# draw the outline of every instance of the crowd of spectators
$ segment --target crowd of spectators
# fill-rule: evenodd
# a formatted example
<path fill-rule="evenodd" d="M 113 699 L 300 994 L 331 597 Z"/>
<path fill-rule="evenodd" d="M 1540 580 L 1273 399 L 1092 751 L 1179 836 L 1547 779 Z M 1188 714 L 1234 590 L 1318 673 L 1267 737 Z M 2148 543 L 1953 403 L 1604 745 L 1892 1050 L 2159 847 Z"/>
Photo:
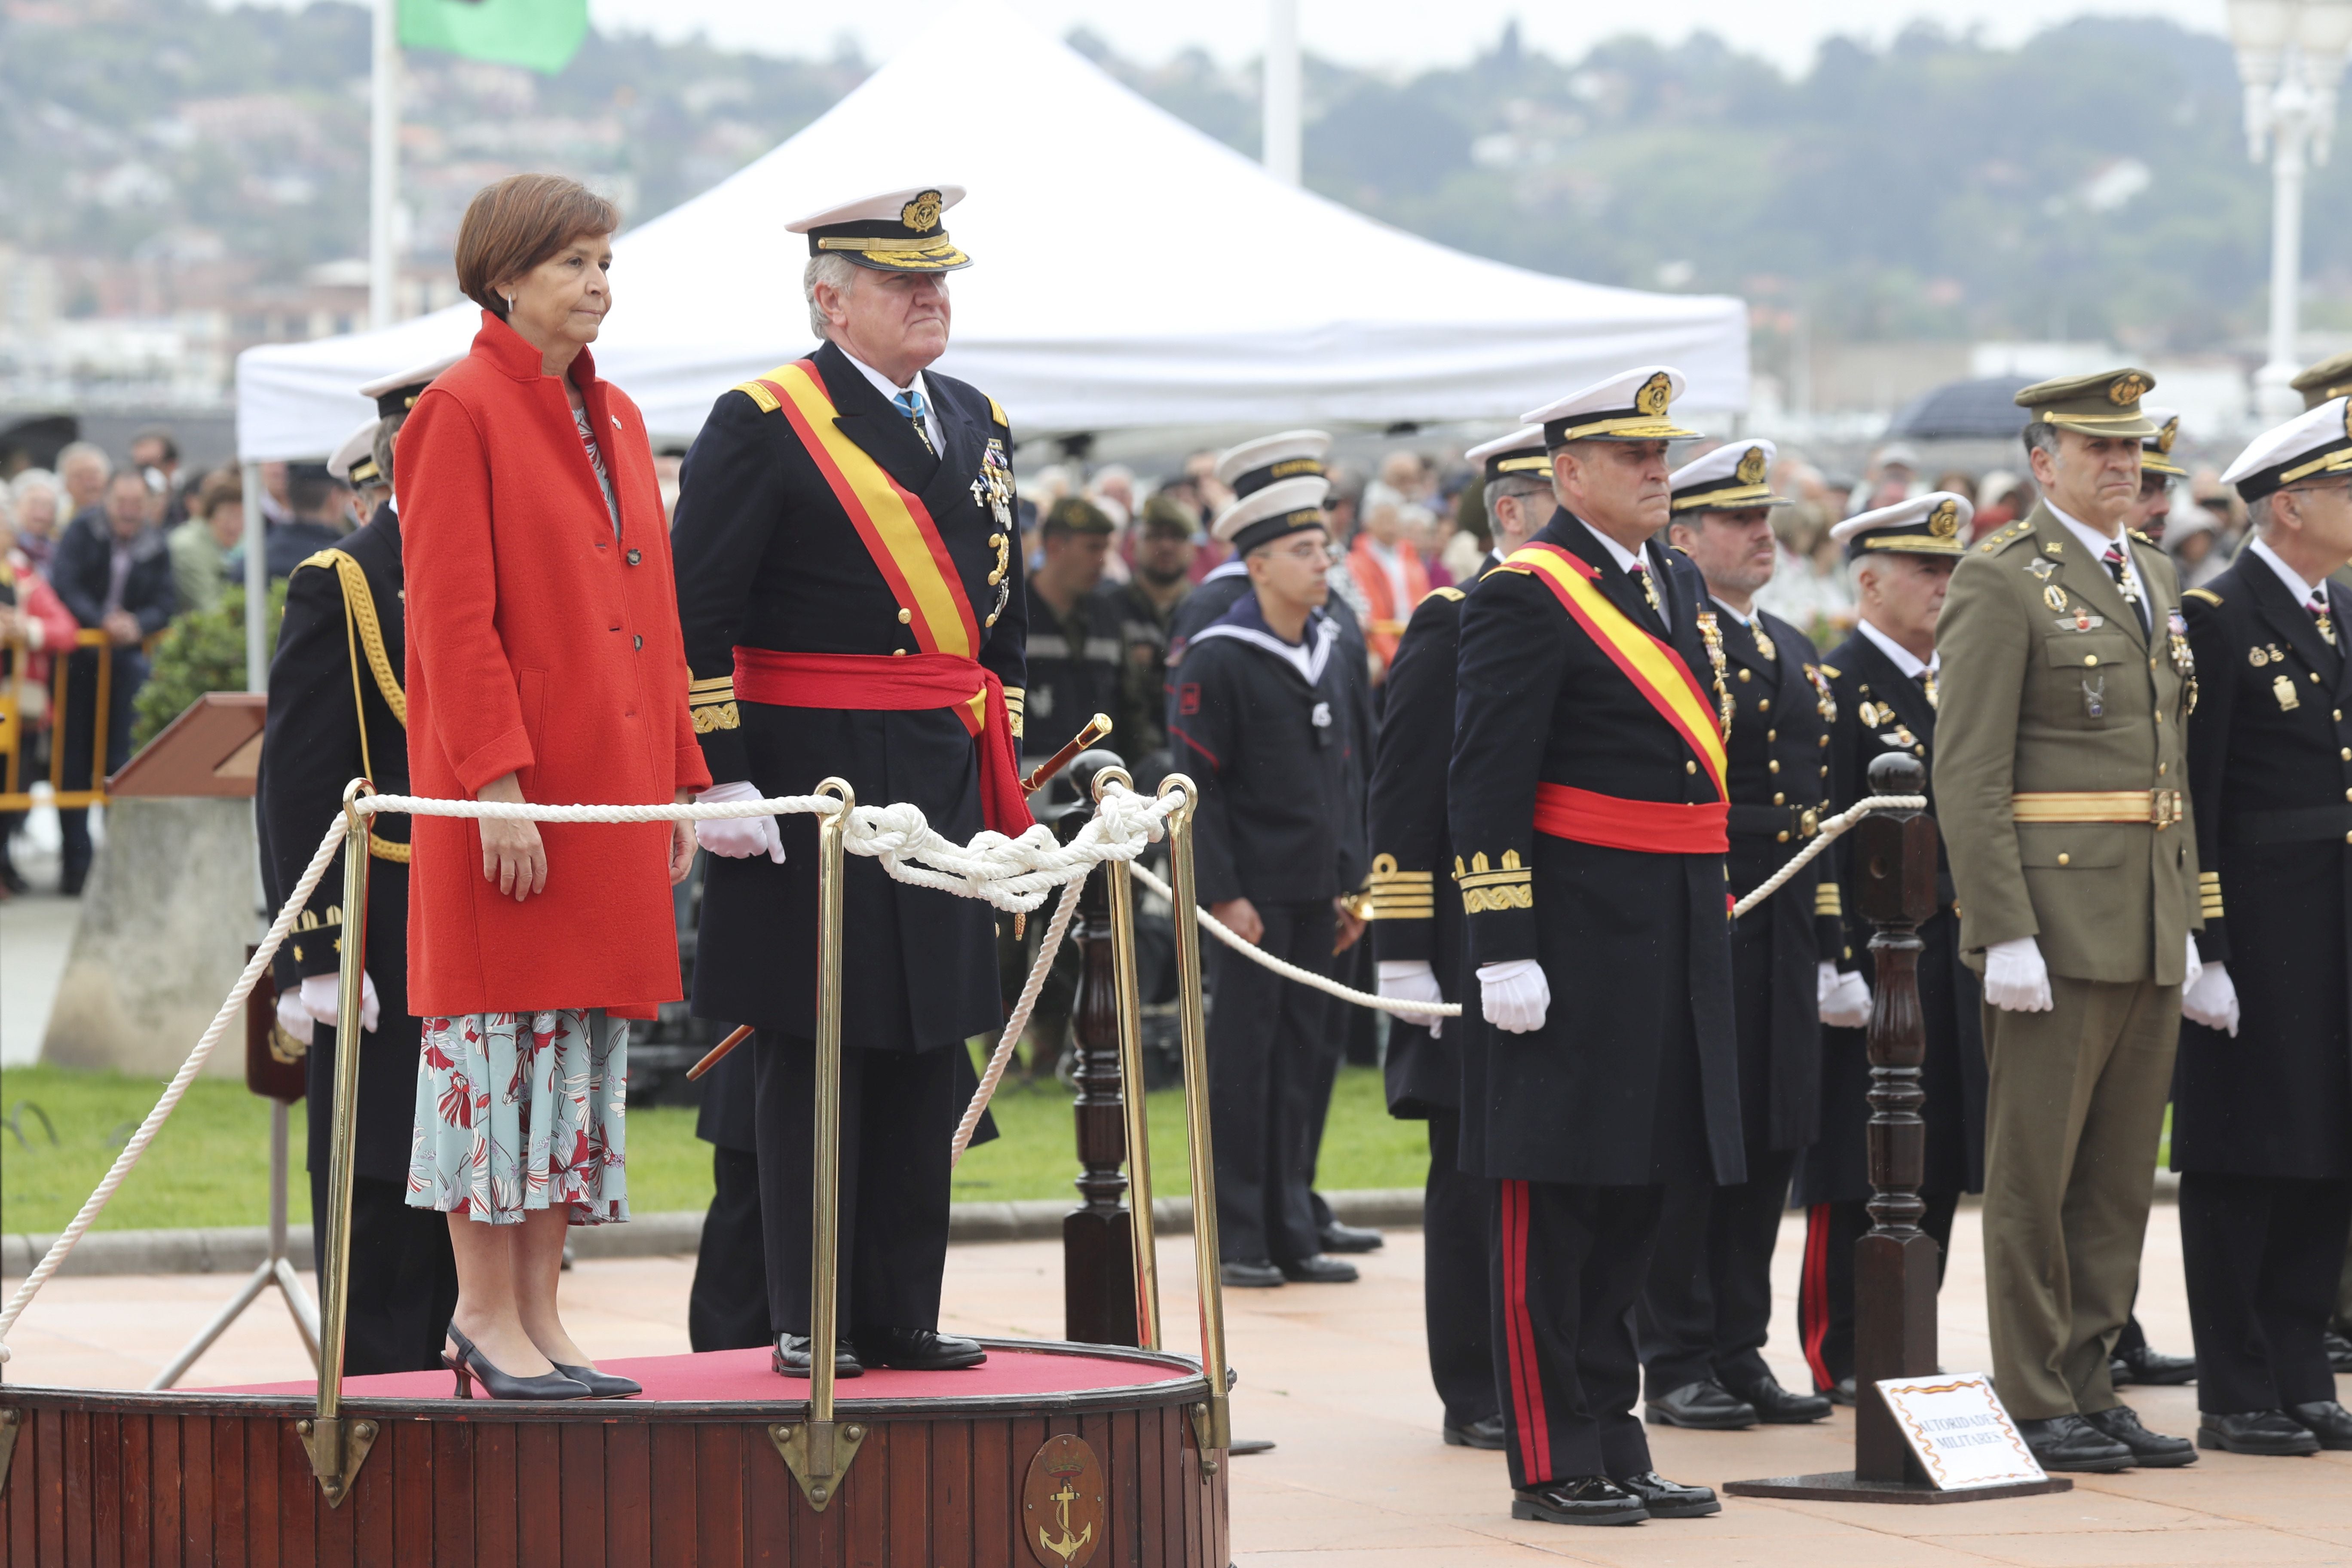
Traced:
<path fill-rule="evenodd" d="M 61 787 L 71 793 L 96 787 L 130 755 L 133 703 L 150 671 L 148 655 L 159 635 L 180 615 L 215 612 L 244 577 L 246 509 L 242 478 L 233 467 L 198 472 L 186 466 L 171 430 L 142 430 L 119 456 L 89 441 L 74 441 L 58 451 L 53 468 L 24 468 L 0 482 L 0 742 L 15 754 L 15 789 L 50 777 L 53 752 L 62 762 Z M 284 578 L 303 559 L 359 524 L 352 490 L 318 464 L 262 464 L 267 563 L 271 578 Z M 89 872 L 91 844 L 86 809 L 61 810 L 60 892 L 78 896 Z M 10 850 L 24 814 L 0 814 L 0 899 L 28 890 Z M 67 666 L 63 710 L 51 711 L 58 659 Z M 107 713 L 96 711 L 100 660 L 109 672 Z"/>

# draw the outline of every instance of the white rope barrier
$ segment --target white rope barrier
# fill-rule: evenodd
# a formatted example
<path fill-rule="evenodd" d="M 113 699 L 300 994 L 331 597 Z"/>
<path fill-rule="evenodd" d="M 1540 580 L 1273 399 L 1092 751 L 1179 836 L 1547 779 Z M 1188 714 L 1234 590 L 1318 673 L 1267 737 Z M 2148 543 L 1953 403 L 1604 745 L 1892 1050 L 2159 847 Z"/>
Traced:
<path fill-rule="evenodd" d="M 951 1143 L 951 1167 L 960 1163 L 1025 1029 L 1085 886 L 1083 878 L 1067 882 L 1040 943 L 1038 955 L 1002 1033 L 973 1098 L 956 1128 Z"/>

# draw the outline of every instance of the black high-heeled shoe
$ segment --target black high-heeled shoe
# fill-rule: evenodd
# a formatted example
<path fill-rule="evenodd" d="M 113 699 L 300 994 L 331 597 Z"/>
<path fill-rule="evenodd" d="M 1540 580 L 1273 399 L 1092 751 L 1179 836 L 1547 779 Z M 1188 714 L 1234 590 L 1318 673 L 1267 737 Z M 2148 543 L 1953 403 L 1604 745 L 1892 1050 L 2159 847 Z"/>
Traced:
<path fill-rule="evenodd" d="M 590 1397 L 588 1386 L 557 1370 L 528 1377 L 514 1376 L 497 1368 L 453 1322 L 447 1329 L 448 1337 L 459 1347 L 457 1355 L 444 1354 L 444 1365 L 457 1376 L 456 1398 L 472 1398 L 472 1384 L 478 1379 L 489 1398 L 498 1400 L 555 1401 Z"/>
<path fill-rule="evenodd" d="M 588 1397 L 594 1399 L 626 1398 L 643 1393 L 642 1385 L 635 1380 L 603 1373 L 593 1367 L 551 1363 L 557 1372 L 588 1388 Z"/>

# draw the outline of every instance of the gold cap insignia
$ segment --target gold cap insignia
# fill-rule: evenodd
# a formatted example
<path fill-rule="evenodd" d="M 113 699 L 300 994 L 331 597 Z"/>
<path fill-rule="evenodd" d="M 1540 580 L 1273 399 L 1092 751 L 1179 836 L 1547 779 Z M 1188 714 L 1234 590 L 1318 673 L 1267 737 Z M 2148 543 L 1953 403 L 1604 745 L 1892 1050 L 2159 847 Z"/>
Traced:
<path fill-rule="evenodd" d="M 901 208 L 900 221 L 907 228 L 916 233 L 923 233 L 937 226 L 941 214 L 941 195 L 938 190 L 925 190 Z"/>
<path fill-rule="evenodd" d="M 2119 376 L 2110 384 L 2107 393 L 2108 400 L 2117 407 L 2126 406 L 2137 402 L 2149 388 L 2149 382 L 2136 373 L 2129 373 Z"/>
<path fill-rule="evenodd" d="M 1635 400 L 1635 408 L 1641 414 L 1653 416 L 1663 416 L 1668 413 L 1671 401 L 1671 383 L 1664 372 L 1653 375 L 1637 395 Z"/>
<path fill-rule="evenodd" d="M 2178 436 L 2179 418 L 2177 415 L 2165 422 L 2156 437 L 2157 448 L 2159 453 L 2168 455 L 2171 452 Z"/>
<path fill-rule="evenodd" d="M 1956 500 L 1948 500 L 1938 504 L 1927 520 L 1929 532 L 1938 539 L 1949 539 L 1955 537 L 1958 530 L 1958 507 Z"/>
<path fill-rule="evenodd" d="M 1760 447 L 1750 447 L 1740 461 L 1736 471 L 1736 477 L 1740 483 L 1751 485 L 1762 482 L 1766 473 L 1764 455 Z"/>

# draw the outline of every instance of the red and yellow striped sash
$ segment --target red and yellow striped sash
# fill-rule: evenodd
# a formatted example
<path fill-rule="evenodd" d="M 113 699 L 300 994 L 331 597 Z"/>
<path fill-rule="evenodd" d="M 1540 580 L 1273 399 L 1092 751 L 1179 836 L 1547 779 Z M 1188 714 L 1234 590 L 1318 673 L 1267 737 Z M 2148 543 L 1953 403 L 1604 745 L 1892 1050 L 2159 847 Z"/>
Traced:
<path fill-rule="evenodd" d="M 1597 571 L 1567 549 L 1551 544 L 1530 544 L 1510 554 L 1504 565 L 1526 570 L 1544 584 L 1662 717 L 1680 733 L 1707 773 L 1720 799 L 1727 801 L 1726 753 L 1716 713 L 1683 658 L 1669 646 L 1633 622 L 1594 584 Z"/>

